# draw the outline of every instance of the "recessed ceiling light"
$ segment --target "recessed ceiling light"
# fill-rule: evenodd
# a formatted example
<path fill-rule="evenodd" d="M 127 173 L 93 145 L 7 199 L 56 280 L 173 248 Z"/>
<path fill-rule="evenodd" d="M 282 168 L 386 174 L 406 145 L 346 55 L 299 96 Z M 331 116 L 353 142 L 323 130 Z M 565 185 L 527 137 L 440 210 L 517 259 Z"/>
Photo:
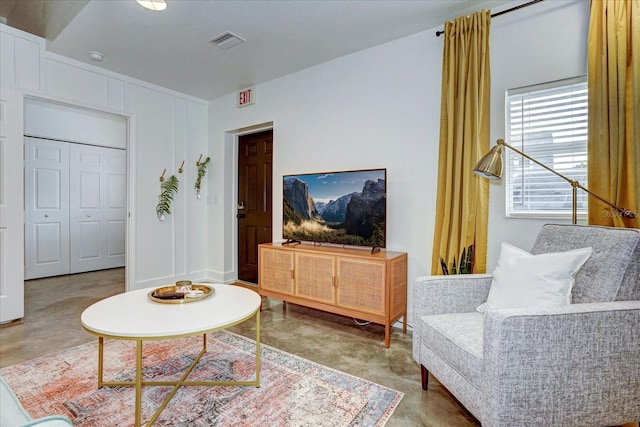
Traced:
<path fill-rule="evenodd" d="M 97 62 L 102 62 L 104 57 L 102 53 L 98 51 L 89 51 L 88 54 L 89 57 L 92 61 Z"/>
<path fill-rule="evenodd" d="M 145 8 L 154 11 L 161 11 L 166 9 L 167 5 L 165 0 L 136 0 L 138 4 L 139 4 Z"/>

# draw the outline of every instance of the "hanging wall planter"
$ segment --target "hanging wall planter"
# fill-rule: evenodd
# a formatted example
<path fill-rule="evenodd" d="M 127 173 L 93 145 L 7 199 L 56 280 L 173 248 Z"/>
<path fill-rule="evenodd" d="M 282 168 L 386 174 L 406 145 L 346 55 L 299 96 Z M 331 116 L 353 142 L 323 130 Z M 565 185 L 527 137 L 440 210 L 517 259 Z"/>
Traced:
<path fill-rule="evenodd" d="M 164 214 L 171 214 L 171 203 L 175 194 L 178 191 L 179 181 L 175 175 L 171 175 L 170 177 L 166 179 L 163 178 L 164 174 L 160 177 L 161 185 L 161 192 L 158 198 L 158 203 L 156 207 L 156 211 L 157 215 L 160 220 L 164 220 Z"/>
<path fill-rule="evenodd" d="M 206 159 L 202 162 L 200 162 L 202 155 L 201 155 L 199 160 L 195 163 L 198 168 L 197 173 L 197 178 L 195 184 L 195 189 L 197 193 L 196 197 L 199 199 L 200 197 L 201 184 L 202 180 L 206 174 L 208 164 L 210 160 L 210 157 L 206 157 Z"/>

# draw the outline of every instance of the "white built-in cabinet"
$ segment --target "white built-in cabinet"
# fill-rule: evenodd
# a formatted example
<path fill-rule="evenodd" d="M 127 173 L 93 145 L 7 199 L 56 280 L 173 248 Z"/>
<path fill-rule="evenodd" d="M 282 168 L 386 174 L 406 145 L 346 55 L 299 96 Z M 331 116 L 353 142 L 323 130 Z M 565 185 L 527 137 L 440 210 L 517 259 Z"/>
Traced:
<path fill-rule="evenodd" d="M 4 323 L 24 316 L 24 246 L 23 203 L 23 145 L 22 141 L 23 129 L 23 91 L 36 91 L 40 89 L 40 66 L 41 52 L 44 47 L 45 41 L 23 32 L 13 31 L 4 24 L 0 24 L 0 323 Z"/>
<path fill-rule="evenodd" d="M 0 323 L 23 317 L 24 313 L 23 236 L 23 196 L 22 185 L 23 181 L 22 158 L 22 123 L 23 119 L 22 96 L 19 92 L 0 87 Z"/>
<path fill-rule="evenodd" d="M 25 278 L 30 279 L 119 267 L 125 266 L 126 206 L 126 150 L 27 137 L 25 141 Z"/>

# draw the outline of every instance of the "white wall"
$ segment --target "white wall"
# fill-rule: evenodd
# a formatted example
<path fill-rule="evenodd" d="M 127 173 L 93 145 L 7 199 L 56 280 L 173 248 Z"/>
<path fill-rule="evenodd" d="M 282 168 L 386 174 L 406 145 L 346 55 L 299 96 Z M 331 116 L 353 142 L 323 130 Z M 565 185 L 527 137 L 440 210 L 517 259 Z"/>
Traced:
<path fill-rule="evenodd" d="M 211 101 L 209 113 L 210 152 L 212 156 L 211 195 L 225 201 L 219 205 L 212 204 L 210 211 L 211 238 L 220 243 L 209 247 L 209 266 L 215 275 L 226 277 L 233 274 L 234 266 L 229 255 L 235 252 L 235 150 L 233 130 L 273 120 L 274 134 L 274 161 L 273 240 L 281 240 L 282 202 L 281 178 L 286 174 L 351 169 L 386 167 L 388 175 L 387 250 L 407 251 L 409 258 L 409 307 L 411 300 L 411 287 L 416 277 L 429 274 L 434 232 L 440 104 L 442 38 L 436 38 L 433 29 L 313 67 L 257 86 L 257 104 L 236 109 L 234 94 Z M 586 72 L 586 37 L 589 3 L 583 0 L 559 1 L 538 4 L 493 20 L 491 31 L 492 107 L 492 141 L 504 135 L 504 91 L 509 88 L 580 75 Z M 488 269 L 493 270 L 500 241 L 508 241 L 529 248 L 543 221 L 504 219 L 504 187 L 492 186 L 491 195 Z"/>
<path fill-rule="evenodd" d="M 37 137 L 123 149 L 127 149 L 128 131 L 128 123 L 125 117 L 93 110 L 78 108 L 72 108 L 67 105 L 44 101 L 40 99 L 26 98 L 24 105 L 24 134 Z"/>
<path fill-rule="evenodd" d="M 136 170 L 134 178 L 136 191 L 133 203 L 136 223 L 136 267 L 135 283 L 140 287 L 171 283 L 179 279 L 200 280 L 209 278 L 206 270 L 207 232 L 205 199 L 196 199 L 194 185 L 197 173 L 195 163 L 202 152 L 206 157 L 207 111 L 205 106 L 137 84 L 128 84 L 126 110 L 135 113 L 135 156 Z M 160 177 L 166 167 L 165 179 L 175 174 L 179 181 L 179 188 L 171 207 L 171 215 L 165 215 L 164 221 L 158 221 L 155 210 L 160 190 Z M 183 174 L 178 172 L 184 160 Z"/>
<path fill-rule="evenodd" d="M 430 263 L 433 229 L 437 157 L 432 150 L 437 147 L 438 127 L 430 123 L 426 117 L 438 115 L 441 58 L 436 52 L 442 42 L 431 34 L 423 33 L 360 52 L 257 86 L 257 104 L 237 110 L 233 94 L 216 100 L 210 104 L 210 148 L 214 182 L 211 187 L 214 194 L 225 195 L 225 200 L 234 199 L 235 162 L 226 160 L 225 153 L 236 148 L 225 139 L 225 132 L 262 122 L 274 121 L 274 149 L 273 172 L 274 189 L 273 218 L 274 241 L 281 240 L 282 202 L 282 176 L 287 174 L 387 167 L 387 250 L 408 251 L 410 277 L 425 273 Z M 212 235 L 223 235 L 226 230 L 235 230 L 233 203 L 229 206 L 213 206 L 211 213 Z M 210 262 L 224 274 L 233 265 L 220 261 L 226 251 L 233 251 L 232 234 L 225 239 L 225 245 L 210 249 Z"/>
<path fill-rule="evenodd" d="M 30 98 L 38 98 L 64 105 L 115 114 L 128 118 L 127 135 L 129 210 L 127 250 L 127 276 L 129 289 L 165 284 L 184 278 L 200 280 L 209 278 L 206 254 L 208 245 L 205 200 L 197 199 L 193 187 L 197 173 L 196 162 L 200 154 L 207 155 L 208 102 L 60 56 L 46 51 L 43 39 L 0 24 L 0 87 L 18 90 Z M 179 177 L 180 187 L 170 216 L 163 222 L 158 221 L 155 210 L 160 189 L 159 178 L 166 167 L 166 177 L 175 174 Z M 183 174 L 177 173 L 184 159 L 185 163 Z M 22 157 L 11 160 L 22 164 Z M 27 109 L 24 114 L 33 114 L 32 109 Z"/>

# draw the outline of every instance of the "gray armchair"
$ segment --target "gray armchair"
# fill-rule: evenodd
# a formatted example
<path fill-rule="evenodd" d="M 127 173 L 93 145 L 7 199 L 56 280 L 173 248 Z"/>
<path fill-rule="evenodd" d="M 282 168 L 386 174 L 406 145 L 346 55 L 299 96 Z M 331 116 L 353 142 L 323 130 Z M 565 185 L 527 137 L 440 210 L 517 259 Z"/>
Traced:
<path fill-rule="evenodd" d="M 552 308 L 491 310 L 485 313 L 476 312 L 476 308 L 487 299 L 492 278 L 488 275 L 429 276 L 416 279 L 413 297 L 413 357 L 421 365 L 423 390 L 427 390 L 428 373 L 432 374 L 485 426 L 598 426 L 619 424 L 640 419 L 640 230 L 574 225 L 544 225 L 530 253 L 535 254 L 564 251 L 591 246 L 594 252 L 577 274 L 570 306 Z"/>

